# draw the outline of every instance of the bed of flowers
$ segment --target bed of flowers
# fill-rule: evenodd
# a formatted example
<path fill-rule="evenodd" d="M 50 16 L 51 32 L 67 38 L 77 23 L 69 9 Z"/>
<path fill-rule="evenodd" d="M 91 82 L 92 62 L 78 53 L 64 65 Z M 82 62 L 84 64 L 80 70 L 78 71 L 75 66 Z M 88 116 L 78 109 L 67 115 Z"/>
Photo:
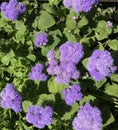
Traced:
<path fill-rule="evenodd" d="M 21 1 L 13 0 L 2 0 L 0 3 L 0 130 L 80 130 L 118 130 L 118 53 L 118 3 L 103 3 L 98 0 L 31 0 L 33 1 L 25 0 Z"/>

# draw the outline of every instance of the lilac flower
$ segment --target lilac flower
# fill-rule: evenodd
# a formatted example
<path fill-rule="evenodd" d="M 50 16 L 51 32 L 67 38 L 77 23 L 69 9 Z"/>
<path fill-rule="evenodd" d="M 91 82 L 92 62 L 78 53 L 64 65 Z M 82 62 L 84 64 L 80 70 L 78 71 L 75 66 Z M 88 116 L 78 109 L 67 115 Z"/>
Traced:
<path fill-rule="evenodd" d="M 48 36 L 47 33 L 44 33 L 42 34 L 38 32 L 36 35 L 36 39 L 34 43 L 34 44 L 36 47 L 45 46 L 46 45 L 48 41 L 47 36 Z"/>
<path fill-rule="evenodd" d="M 63 62 L 70 62 L 76 64 L 80 61 L 84 54 L 82 45 L 79 43 L 78 42 L 72 43 L 68 41 L 67 42 L 61 45 L 59 49 L 60 51 L 60 61 Z"/>
<path fill-rule="evenodd" d="M 108 21 L 107 24 L 107 26 L 112 28 L 113 27 L 113 23 L 110 21 Z"/>
<path fill-rule="evenodd" d="M 75 64 L 71 63 L 67 63 L 63 62 L 61 63 L 60 64 L 60 65 L 55 68 L 55 75 L 56 73 L 55 80 L 60 84 L 68 84 L 69 83 L 71 79 L 75 79 L 79 78 L 80 74 L 80 73 L 76 68 Z"/>
<path fill-rule="evenodd" d="M 56 55 L 55 51 L 51 50 L 50 50 L 47 55 L 48 60 L 48 64 L 47 67 L 48 65 L 47 70 L 48 74 L 53 75 L 55 75 L 56 68 L 58 65 L 58 61 L 55 57 Z"/>
<path fill-rule="evenodd" d="M 63 0 L 63 3 L 66 8 L 72 7 L 73 10 L 78 13 L 81 12 L 88 12 L 92 9 L 93 5 L 94 5 L 99 3 L 99 0 Z"/>
<path fill-rule="evenodd" d="M 99 81 L 103 79 L 104 77 L 109 76 L 114 73 L 117 69 L 116 65 L 115 67 L 114 65 L 114 61 L 110 54 L 111 53 L 106 50 L 104 51 L 99 50 L 95 50 L 92 55 L 89 59 L 87 66 L 87 68 L 90 74 L 94 79 Z"/>
<path fill-rule="evenodd" d="M 16 0 L 10 0 L 8 4 L 8 2 L 3 2 L 0 7 L 1 9 L 1 10 L 6 18 L 12 20 L 13 21 L 17 19 L 19 14 L 21 14 L 25 12 L 26 10 L 26 9 L 25 5 L 24 5 L 20 3 Z"/>
<path fill-rule="evenodd" d="M 81 93 L 81 89 L 79 85 L 75 84 L 72 86 L 68 86 L 70 87 L 63 90 L 62 91 L 63 96 L 64 94 L 64 99 L 67 105 L 74 105 L 72 104 L 76 101 L 80 101 L 82 98 L 83 94 Z"/>
<path fill-rule="evenodd" d="M 29 78 L 33 80 L 37 80 L 46 81 L 47 80 L 47 76 L 42 72 L 43 70 L 43 65 L 41 64 L 37 64 L 33 67 L 32 68 L 32 69 L 30 73 L 29 74 Z"/>
<path fill-rule="evenodd" d="M 75 129 L 76 130 L 101 130 L 102 124 L 101 112 L 100 111 L 97 107 L 93 107 L 88 103 L 84 104 L 86 105 L 80 107 L 80 109 L 77 114 L 77 115 L 74 119 L 72 123 L 72 124 Z"/>
<path fill-rule="evenodd" d="M 1 103 L 0 103 L 3 109 L 4 108 L 9 108 L 13 109 L 16 113 L 20 111 L 21 111 L 22 107 L 21 108 L 22 99 L 20 95 L 15 89 L 13 84 L 11 83 L 9 84 L 7 84 L 5 88 L 5 90 L 4 88 L 2 92 L 1 93 Z"/>
<path fill-rule="evenodd" d="M 68 41 L 68 42 L 65 43 L 61 45 L 59 49 L 60 51 L 60 58 L 58 61 L 55 56 L 56 56 L 56 53 L 53 51 L 49 51 L 47 55 L 48 61 L 48 65 L 47 70 L 48 74 L 55 75 L 55 80 L 60 84 L 67 84 L 69 83 L 71 79 L 75 79 L 79 78 L 80 74 L 81 73 L 77 70 L 76 65 L 80 61 L 84 54 L 82 45 L 80 43 L 76 42 L 77 43 L 72 43 Z"/>
<path fill-rule="evenodd" d="M 36 105 L 38 106 L 33 106 L 29 107 L 28 111 L 26 115 L 26 120 L 30 123 L 34 125 L 32 126 L 34 126 L 41 129 L 41 128 L 45 128 L 43 127 L 50 125 L 52 123 L 53 117 L 52 119 L 53 112 L 52 108 L 49 106 L 44 107 L 46 108 L 41 108 L 43 107 Z"/>

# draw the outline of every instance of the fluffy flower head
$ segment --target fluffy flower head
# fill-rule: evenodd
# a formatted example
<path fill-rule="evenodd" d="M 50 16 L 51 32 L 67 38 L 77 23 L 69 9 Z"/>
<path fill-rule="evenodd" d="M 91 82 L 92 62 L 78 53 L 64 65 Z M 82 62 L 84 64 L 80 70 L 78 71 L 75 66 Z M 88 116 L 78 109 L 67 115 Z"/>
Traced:
<path fill-rule="evenodd" d="M 82 45 L 79 43 L 78 42 L 72 43 L 68 41 L 67 42 L 61 45 L 59 49 L 60 51 L 60 61 L 63 62 L 70 62 L 76 64 L 80 61 L 84 54 Z"/>
<path fill-rule="evenodd" d="M 47 80 L 47 75 L 46 77 L 45 73 L 41 72 L 43 71 L 43 65 L 41 64 L 37 64 L 33 67 L 32 68 L 32 69 L 30 73 L 29 74 L 29 78 L 33 80 L 39 80 L 43 81 Z"/>
<path fill-rule="evenodd" d="M 20 95 L 15 89 L 13 84 L 11 83 L 9 84 L 7 84 L 5 88 L 2 90 L 1 95 L 1 106 L 4 108 L 8 108 L 12 109 L 16 112 L 17 112 L 21 111 L 22 107 L 21 108 L 22 99 Z"/>
<path fill-rule="evenodd" d="M 34 44 L 36 47 L 45 46 L 47 44 L 48 40 L 48 38 L 46 37 L 48 37 L 47 33 L 44 33 L 42 34 L 38 32 L 36 35 L 36 39 L 34 43 Z"/>
<path fill-rule="evenodd" d="M 83 94 L 81 93 L 81 89 L 79 85 L 75 84 L 73 86 L 69 86 L 69 88 L 62 90 L 62 93 L 64 96 L 65 101 L 67 105 L 74 105 L 72 104 L 76 101 L 80 101 L 82 98 Z"/>
<path fill-rule="evenodd" d="M 1 10 L 6 18 L 12 20 L 13 21 L 17 19 L 19 14 L 21 14 L 25 12 L 26 10 L 26 9 L 25 5 L 20 3 L 16 0 L 10 0 L 9 3 L 5 2 L 2 3 L 0 7 L 1 9 Z"/>
<path fill-rule="evenodd" d="M 33 106 L 29 107 L 28 111 L 26 115 L 26 120 L 30 123 L 34 125 L 32 126 L 34 126 L 41 129 L 41 128 L 45 128 L 43 127 L 50 125 L 52 123 L 53 117 L 52 119 L 53 112 L 52 108 L 49 106 L 44 107 L 46 108 L 41 108 L 43 107 L 36 105 L 38 106 Z"/>
<path fill-rule="evenodd" d="M 89 103 L 84 104 L 86 105 L 80 107 L 80 109 L 77 114 L 77 115 L 74 119 L 72 123 L 72 124 L 75 129 L 76 130 L 101 130 L 102 122 L 101 114 L 100 110 L 96 107 L 92 107 Z"/>
<path fill-rule="evenodd" d="M 89 59 L 87 66 L 87 68 L 91 76 L 96 80 L 102 80 L 105 76 L 109 76 L 115 72 L 117 68 L 118 67 L 114 66 L 114 61 L 111 55 L 109 54 L 111 53 L 106 50 L 104 51 L 99 50 L 95 50 L 92 54 L 92 55 Z"/>
<path fill-rule="evenodd" d="M 81 12 L 89 12 L 92 8 L 94 5 L 99 3 L 99 0 L 63 0 L 63 3 L 66 8 L 72 7 L 73 10 L 78 13 Z"/>

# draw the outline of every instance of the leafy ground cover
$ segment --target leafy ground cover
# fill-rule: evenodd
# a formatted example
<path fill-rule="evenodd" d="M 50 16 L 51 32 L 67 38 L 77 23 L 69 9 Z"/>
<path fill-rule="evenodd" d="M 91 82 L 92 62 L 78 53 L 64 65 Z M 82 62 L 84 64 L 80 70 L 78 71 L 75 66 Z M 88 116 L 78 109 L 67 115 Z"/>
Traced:
<path fill-rule="evenodd" d="M 118 62 L 118 3 L 103 3 L 97 0 L 91 0 L 93 3 L 88 0 L 89 4 L 85 1 L 84 5 L 78 6 L 83 0 L 78 0 L 69 3 L 67 0 L 59 0 L 39 1 L 35 0 L 31 1 L 25 0 L 18 3 L 16 0 L 11 0 L 3 4 L 4 0 L 0 2 L 1 7 L 0 18 L 0 93 L 1 91 L 0 100 L 0 130 L 36 130 L 40 129 L 47 130 L 118 130 L 118 74 L 117 72 Z M 7 4 L 11 1 L 11 5 Z"/>

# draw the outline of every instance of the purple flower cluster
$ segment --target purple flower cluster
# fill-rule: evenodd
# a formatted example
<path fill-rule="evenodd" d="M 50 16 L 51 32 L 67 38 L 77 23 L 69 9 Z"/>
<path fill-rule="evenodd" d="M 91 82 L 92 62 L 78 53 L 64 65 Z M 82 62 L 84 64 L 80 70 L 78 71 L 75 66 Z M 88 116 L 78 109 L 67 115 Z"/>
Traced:
<path fill-rule="evenodd" d="M 78 101 L 82 100 L 83 93 L 82 95 L 81 90 L 81 89 L 79 85 L 75 84 L 73 86 L 69 86 L 69 88 L 62 90 L 62 93 L 64 96 L 65 101 L 67 105 L 74 105 L 72 104 L 76 101 Z"/>
<path fill-rule="evenodd" d="M 34 44 L 36 47 L 45 46 L 47 44 L 48 40 L 47 35 L 48 37 L 47 33 L 44 33 L 42 34 L 38 32 L 36 35 L 36 39 L 34 43 Z"/>
<path fill-rule="evenodd" d="M 76 43 L 72 43 L 68 41 L 67 42 L 60 46 L 59 51 L 60 49 L 60 61 L 59 61 L 55 58 L 55 54 L 56 55 L 54 51 L 49 51 L 47 55 L 49 61 L 48 64 L 47 72 L 52 75 L 56 75 L 55 76 L 56 81 L 60 84 L 67 84 L 69 83 L 71 79 L 75 79 L 79 78 L 80 74 L 81 73 L 77 70 L 76 66 L 83 56 L 84 54 L 83 49 L 81 44 L 77 42 Z"/>
<path fill-rule="evenodd" d="M 93 107 L 88 103 L 84 104 L 86 105 L 80 107 L 80 109 L 77 114 L 77 115 L 74 119 L 72 123 L 72 124 L 75 129 L 76 130 L 101 130 L 102 124 L 101 112 L 100 111 L 97 107 Z"/>
<path fill-rule="evenodd" d="M 1 9 L 1 10 L 6 18 L 12 20 L 13 21 L 17 19 L 19 14 L 21 14 L 25 12 L 26 10 L 26 9 L 25 5 L 20 3 L 16 0 L 10 0 L 8 4 L 8 2 L 3 2 L 0 7 Z"/>
<path fill-rule="evenodd" d="M 33 67 L 32 68 L 32 69 L 30 73 L 29 74 L 29 78 L 33 80 L 37 80 L 46 81 L 47 79 L 47 75 L 46 77 L 45 73 L 41 72 L 43 71 L 43 65 L 41 64 L 37 64 Z"/>
<path fill-rule="evenodd" d="M 66 8 L 72 7 L 73 10 L 78 13 L 81 12 L 89 12 L 93 6 L 94 5 L 99 3 L 99 0 L 63 0 L 63 3 Z"/>
<path fill-rule="evenodd" d="M 103 79 L 104 77 L 109 76 L 115 72 L 117 68 L 118 67 L 114 66 L 114 61 L 110 54 L 111 53 L 106 50 L 105 51 L 99 50 L 95 50 L 92 54 L 92 55 L 89 59 L 87 66 L 87 68 L 90 74 L 94 79 L 99 81 Z"/>
<path fill-rule="evenodd" d="M 26 115 L 26 119 L 29 123 L 34 124 L 32 125 L 38 128 L 45 128 L 43 127 L 50 125 L 52 123 L 53 117 L 52 119 L 53 112 L 52 108 L 49 106 L 44 107 L 46 108 L 41 108 L 43 107 L 36 105 L 38 106 L 33 106 L 29 107 L 28 111 Z"/>
<path fill-rule="evenodd" d="M 21 108 L 22 99 L 20 95 L 15 89 L 13 84 L 11 83 L 9 84 L 7 84 L 5 88 L 1 93 L 1 106 L 4 108 L 9 108 L 13 109 L 16 113 L 20 111 L 21 111 L 22 107 Z"/>

